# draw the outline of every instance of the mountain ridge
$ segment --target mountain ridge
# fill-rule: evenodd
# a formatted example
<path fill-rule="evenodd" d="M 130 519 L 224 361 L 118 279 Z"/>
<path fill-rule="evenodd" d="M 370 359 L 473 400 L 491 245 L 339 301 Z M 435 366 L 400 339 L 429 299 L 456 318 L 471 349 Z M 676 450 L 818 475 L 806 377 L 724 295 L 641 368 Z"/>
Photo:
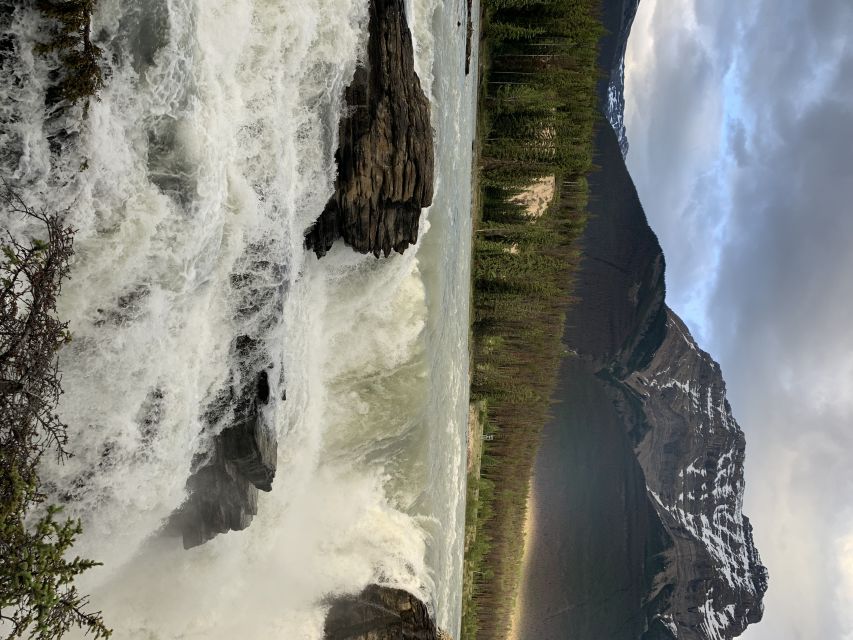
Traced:
<path fill-rule="evenodd" d="M 599 84 L 599 96 L 604 114 L 616 133 L 623 156 L 628 155 L 629 145 L 624 119 L 625 100 L 624 95 L 625 61 L 628 40 L 639 5 L 641 0 L 603 0 L 602 19 L 607 31 L 601 42 L 599 60 L 604 73 Z"/>
<path fill-rule="evenodd" d="M 666 307 L 666 337 L 646 367 L 629 375 L 623 382 L 641 404 L 647 427 L 634 433 L 636 455 L 645 475 L 648 492 L 674 544 L 665 569 L 656 577 L 660 589 L 672 588 L 669 623 L 680 631 L 676 637 L 689 640 L 713 639 L 740 635 L 749 624 L 760 621 L 763 610 L 761 599 L 767 587 L 767 573 L 753 544 L 751 524 L 742 511 L 745 436 L 732 415 L 719 365 L 697 345 L 682 320 Z M 699 595 L 705 602 L 693 611 Z"/>
<path fill-rule="evenodd" d="M 596 144 L 601 172 L 592 179 L 591 218 L 580 244 L 585 257 L 577 280 L 580 302 L 569 316 L 565 341 L 605 389 L 617 409 L 645 479 L 647 503 L 657 512 L 665 545 L 650 545 L 642 570 L 648 575 L 648 590 L 643 606 L 648 624 L 642 640 L 730 640 L 761 619 L 768 577 L 752 538 L 752 526 L 743 512 L 745 438 L 725 397 L 726 388 L 719 365 L 697 345 L 683 321 L 665 303 L 665 257 L 656 236 L 649 225 L 623 158 L 628 148 L 624 123 L 624 55 L 639 0 L 604 0 L 601 15 L 608 33 L 601 41 L 600 61 L 604 72 L 598 89 L 601 109 L 610 126 L 602 124 Z"/>

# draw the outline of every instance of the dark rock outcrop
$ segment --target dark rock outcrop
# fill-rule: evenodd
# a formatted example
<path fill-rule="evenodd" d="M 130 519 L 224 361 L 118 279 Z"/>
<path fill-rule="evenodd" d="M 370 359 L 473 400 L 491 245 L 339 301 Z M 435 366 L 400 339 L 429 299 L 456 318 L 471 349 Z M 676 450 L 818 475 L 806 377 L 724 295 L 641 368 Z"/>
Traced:
<path fill-rule="evenodd" d="M 472 10 L 473 0 L 467 0 L 466 11 L 466 41 L 465 64 L 465 74 L 469 76 L 470 70 L 470 62 L 472 51 L 473 27 Z"/>
<path fill-rule="evenodd" d="M 343 596 L 334 600 L 325 620 L 324 633 L 325 640 L 441 640 L 448 637 L 437 629 L 425 604 L 406 591 L 375 585 L 369 585 L 358 596 Z"/>
<path fill-rule="evenodd" d="M 197 458 L 194 464 L 194 471 L 187 482 L 188 499 L 172 517 L 170 528 L 182 534 L 184 547 L 189 548 L 202 544 L 219 534 L 246 529 L 257 512 L 259 490 L 270 491 L 275 476 L 277 457 L 277 443 L 274 430 L 264 414 L 264 407 L 269 401 L 270 390 L 266 370 L 258 374 L 255 385 L 246 385 L 239 400 L 235 402 L 232 389 L 220 396 L 210 414 L 212 424 L 228 415 L 231 424 L 214 437 L 211 451 Z"/>
<path fill-rule="evenodd" d="M 347 113 L 340 123 L 339 148 L 336 154 L 338 173 L 335 193 L 318 219 L 305 235 L 306 246 L 322 257 L 337 239 L 341 238 L 357 252 L 388 256 L 392 250 L 402 253 L 410 245 L 417 241 L 421 209 L 432 204 L 434 169 L 433 133 L 430 123 L 430 106 L 415 72 L 412 39 L 406 20 L 403 0 L 371 0 L 369 12 L 369 30 L 367 63 L 356 70 L 353 80 L 345 93 Z"/>
<path fill-rule="evenodd" d="M 277 440 L 275 426 L 275 412 L 279 403 L 286 400 L 283 376 L 271 377 L 274 368 L 264 339 L 243 334 L 232 341 L 230 352 L 231 369 L 227 383 L 210 404 L 202 417 L 210 442 L 209 448 L 194 460 L 192 473 L 187 482 L 187 500 L 172 517 L 168 528 L 181 534 L 185 549 L 202 544 L 219 534 L 246 529 L 258 509 L 258 491 L 271 491 L 277 467 Z M 257 244 L 248 251 L 231 277 L 231 289 L 237 320 L 249 322 L 261 337 L 275 327 L 281 315 L 286 279 L 285 267 L 257 256 L 267 254 L 267 247 Z"/>

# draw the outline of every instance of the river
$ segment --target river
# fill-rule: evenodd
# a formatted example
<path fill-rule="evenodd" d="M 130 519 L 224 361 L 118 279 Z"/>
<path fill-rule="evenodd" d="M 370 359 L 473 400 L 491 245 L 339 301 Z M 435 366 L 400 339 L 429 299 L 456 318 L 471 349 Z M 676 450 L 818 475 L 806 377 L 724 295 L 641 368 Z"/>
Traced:
<path fill-rule="evenodd" d="M 85 117 L 79 110 L 46 118 L 43 105 L 49 66 L 31 50 L 41 26 L 33 13 L 20 8 L 6 26 L 20 44 L 14 64 L 3 64 L 2 172 L 34 204 L 67 213 L 76 232 L 72 277 L 63 289 L 58 314 L 69 322 L 74 341 L 59 354 L 64 389 L 59 414 L 68 424 L 73 458 L 61 465 L 49 460 L 42 471 L 51 498 L 84 523 L 76 552 L 104 563 L 84 576 L 80 585 L 121 639 L 321 638 L 327 598 L 376 582 L 408 589 L 433 606 L 438 625 L 459 635 L 468 381 L 471 161 L 477 76 L 464 74 L 466 1 L 408 0 L 407 11 L 416 46 L 416 68 L 431 102 L 436 141 L 435 202 L 422 218 L 421 242 L 403 255 L 377 260 L 338 245 L 321 261 L 303 248 L 302 236 L 333 191 L 335 142 L 343 95 L 366 39 L 366 0 L 139 0 L 100 0 L 92 30 L 110 62 L 106 86 Z M 185 483 L 195 454 L 210 444 L 203 415 L 227 381 L 245 370 L 232 347 L 237 336 L 252 335 L 273 387 L 268 417 L 277 427 L 280 459 L 272 493 L 260 495 L 259 514 L 249 528 L 184 552 L 180 539 L 162 534 L 163 523 L 185 498 Z"/>

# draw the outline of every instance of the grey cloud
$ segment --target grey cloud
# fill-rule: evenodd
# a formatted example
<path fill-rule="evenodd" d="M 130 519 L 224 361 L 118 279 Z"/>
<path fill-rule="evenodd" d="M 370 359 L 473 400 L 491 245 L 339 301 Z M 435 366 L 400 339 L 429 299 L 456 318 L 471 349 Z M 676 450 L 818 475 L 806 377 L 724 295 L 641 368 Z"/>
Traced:
<path fill-rule="evenodd" d="M 730 126 L 729 135 L 729 148 L 739 166 L 745 165 L 749 159 L 749 152 L 747 146 L 747 132 L 745 127 L 742 122 L 737 121 Z"/>
<path fill-rule="evenodd" d="M 811 354 L 838 347 L 836 339 L 852 340 L 849 345 L 853 350 L 853 331 L 847 332 L 853 307 L 849 277 L 853 272 L 853 216 L 850 211 L 853 200 L 853 149 L 843 131 L 853 132 L 853 111 L 832 100 L 815 106 L 799 119 L 780 119 L 778 129 L 787 132 L 780 142 L 756 144 L 755 161 L 739 172 L 734 188 L 729 231 L 731 238 L 722 255 L 718 286 L 709 311 L 717 317 L 718 337 L 729 346 L 751 337 L 751 348 L 788 345 L 788 351 L 772 354 L 784 358 L 796 353 Z"/>
<path fill-rule="evenodd" d="M 805 5 L 811 32 L 824 39 L 829 35 L 835 37 L 850 35 L 845 27 L 849 25 L 853 15 L 853 7 L 850 3 L 834 1 L 817 1 L 813 0 Z"/>
<path fill-rule="evenodd" d="M 847 55 L 838 66 L 836 77 L 833 80 L 833 84 L 837 89 L 839 99 L 849 102 L 853 97 L 853 56 Z"/>
<path fill-rule="evenodd" d="M 853 533 L 853 269 L 853 7 L 849 0 L 772 0 L 717 3 L 691 0 L 698 29 L 662 13 L 667 2 L 657 2 L 642 85 L 634 84 L 627 98 L 638 101 L 629 110 L 630 166 L 649 217 L 667 254 L 669 299 L 678 311 L 687 311 L 688 321 L 705 323 L 706 347 L 721 361 L 734 411 L 748 436 L 746 509 L 756 527 L 756 539 L 772 574 L 765 621 L 747 631 L 746 640 L 841 638 L 853 632 L 835 593 L 842 577 L 836 544 L 840 535 Z M 678 110 L 706 113 L 727 88 L 735 87 L 740 95 L 720 122 L 703 122 Z M 696 307 L 696 282 L 704 279 L 709 291 Z M 696 143 L 703 134 L 717 145 L 710 151 Z"/>

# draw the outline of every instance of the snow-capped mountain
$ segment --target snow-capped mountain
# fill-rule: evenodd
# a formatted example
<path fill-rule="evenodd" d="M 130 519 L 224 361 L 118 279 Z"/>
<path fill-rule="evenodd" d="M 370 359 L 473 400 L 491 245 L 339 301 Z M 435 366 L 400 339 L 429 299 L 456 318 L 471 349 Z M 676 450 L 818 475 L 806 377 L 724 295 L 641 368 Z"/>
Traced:
<path fill-rule="evenodd" d="M 624 109 L 625 105 L 624 90 L 624 82 L 625 64 L 623 58 L 622 62 L 612 75 L 608 86 L 607 101 L 604 108 L 605 115 L 618 137 L 620 146 L 623 156 L 627 156 L 629 145 L 624 119 Z"/>
<path fill-rule="evenodd" d="M 659 599 L 658 618 L 650 620 L 649 638 L 675 637 L 684 640 L 720 640 L 740 635 L 748 624 L 760 621 L 768 576 L 753 542 L 750 522 L 743 514 L 745 436 L 731 413 L 720 368 L 708 353 L 700 349 L 683 322 L 664 304 L 663 255 L 646 221 L 633 187 L 626 185 L 627 197 L 619 199 L 634 218 L 633 224 L 645 227 L 633 240 L 646 253 L 647 269 L 636 270 L 645 260 L 634 257 L 637 284 L 631 284 L 627 292 L 633 303 L 634 336 L 628 331 L 615 361 L 610 363 L 611 380 L 631 434 L 637 457 L 645 476 L 648 494 L 672 542 L 662 559 L 663 569 L 657 574 L 648 600 Z M 604 18 L 609 32 L 600 55 L 607 84 L 600 89 L 602 109 L 615 132 L 623 159 L 629 148 L 624 121 L 624 80 L 627 43 L 640 0 L 605 0 Z M 641 285 L 643 272 L 660 281 L 659 286 Z M 623 276 L 618 280 L 623 288 L 627 283 Z M 614 265 L 619 263 L 619 255 L 613 255 Z"/>
<path fill-rule="evenodd" d="M 751 623 L 760 621 L 762 612 L 761 598 L 767 587 L 767 574 L 752 540 L 752 527 L 742 511 L 744 485 L 743 472 L 745 437 L 732 415 L 719 365 L 704 351 L 700 349 L 682 321 L 666 307 L 665 337 L 647 366 L 627 376 L 623 384 L 633 395 L 632 402 L 639 406 L 641 418 L 632 425 L 636 454 L 645 476 L 648 493 L 673 544 L 665 553 L 662 572 L 658 573 L 651 598 L 664 593 L 659 621 L 673 636 L 682 640 L 715 640 L 737 636 Z"/>
<path fill-rule="evenodd" d="M 643 612 L 646 628 L 639 640 L 730 640 L 761 619 L 768 576 L 753 542 L 751 523 L 743 513 L 745 439 L 726 399 L 726 388 L 719 365 L 698 346 L 682 321 L 665 305 L 665 258 L 646 217 L 624 162 L 627 145 L 623 118 L 624 54 L 639 0 L 604 0 L 602 15 L 607 34 L 602 40 L 600 59 L 604 74 L 598 90 L 602 112 L 612 126 L 599 130 L 596 161 L 603 169 L 591 177 L 591 216 L 581 243 L 584 258 L 576 287 L 581 302 L 571 311 L 565 341 L 605 389 L 618 411 L 646 482 L 646 501 L 660 520 L 653 528 L 643 564 L 635 569 L 647 578 L 647 596 L 637 605 Z"/>
<path fill-rule="evenodd" d="M 616 133 L 623 156 L 627 154 L 629 146 L 624 121 L 624 98 L 625 54 L 630 33 L 640 0 L 606 0 L 603 4 L 603 17 L 608 33 L 602 40 L 600 55 L 601 68 L 606 71 L 599 88 L 603 112 Z"/>

